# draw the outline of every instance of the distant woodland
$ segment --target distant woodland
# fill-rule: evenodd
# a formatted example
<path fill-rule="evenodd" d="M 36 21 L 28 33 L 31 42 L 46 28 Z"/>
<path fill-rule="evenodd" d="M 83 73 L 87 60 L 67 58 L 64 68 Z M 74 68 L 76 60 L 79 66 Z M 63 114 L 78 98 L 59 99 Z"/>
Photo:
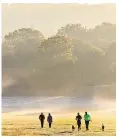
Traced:
<path fill-rule="evenodd" d="M 68 24 L 64 26 L 59 29 L 55 36 L 52 36 L 46 39 L 43 34 L 39 30 L 35 30 L 30 28 L 22 28 L 14 31 L 4 36 L 2 47 L 2 59 L 3 89 L 2 96 L 33 96 L 37 95 L 41 96 L 46 95 L 72 95 L 75 90 L 75 95 L 81 94 L 79 90 L 80 87 L 86 87 L 104 85 L 110 85 L 115 84 L 116 80 L 116 25 L 109 23 L 105 22 L 105 23 L 100 24 L 91 29 L 88 29 L 80 24 Z M 115 94 L 115 90 L 114 92 L 108 94 Z M 84 92 L 81 93 L 84 94 Z"/>

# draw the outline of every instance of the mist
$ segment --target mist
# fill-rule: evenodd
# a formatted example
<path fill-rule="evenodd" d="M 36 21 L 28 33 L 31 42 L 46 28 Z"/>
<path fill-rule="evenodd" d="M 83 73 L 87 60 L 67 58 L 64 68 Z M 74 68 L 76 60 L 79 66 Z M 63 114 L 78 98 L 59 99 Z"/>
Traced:
<path fill-rule="evenodd" d="M 104 99 L 115 100 L 116 90 L 115 92 L 116 86 L 116 40 L 116 4 L 98 4 L 94 5 L 82 4 L 84 5 L 76 4 L 12 4 L 10 5 L 6 4 L 2 4 L 2 34 L 3 38 L 2 45 L 2 73 L 3 77 L 2 92 L 3 97 L 39 96 L 54 97 L 60 96 L 71 97 L 77 97 L 82 98 L 85 100 L 93 100 L 95 97 Z"/>
<path fill-rule="evenodd" d="M 39 30 L 43 33 L 46 38 L 56 34 L 58 29 L 59 28 L 69 23 L 73 23 L 74 24 L 78 22 L 79 23 L 89 28 L 92 28 L 99 24 L 101 24 L 103 22 L 109 22 L 115 24 L 116 22 L 116 4 L 108 4 L 104 3 L 106 4 L 97 4 L 93 5 L 87 4 L 9 4 L 2 4 L 2 36 L 6 35 L 8 33 L 13 31 L 17 29 L 24 28 L 31 28 Z"/>

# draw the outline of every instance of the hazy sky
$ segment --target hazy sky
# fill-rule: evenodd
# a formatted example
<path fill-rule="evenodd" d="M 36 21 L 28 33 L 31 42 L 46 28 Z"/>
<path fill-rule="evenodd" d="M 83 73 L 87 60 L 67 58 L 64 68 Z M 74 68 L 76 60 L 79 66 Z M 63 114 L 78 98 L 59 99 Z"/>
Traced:
<path fill-rule="evenodd" d="M 95 5 L 81 4 L 83 5 L 77 4 L 14 4 L 10 5 L 6 4 L 2 4 L 2 30 L 3 34 L 2 36 L 6 34 L 15 30 L 15 29 L 31 27 L 40 30 L 43 34 L 43 35 L 47 37 L 52 35 L 56 34 L 57 30 L 68 23 L 80 23 L 88 27 L 94 27 L 94 26 L 103 22 L 108 22 L 115 23 L 116 21 L 116 4 L 101 4 Z"/>

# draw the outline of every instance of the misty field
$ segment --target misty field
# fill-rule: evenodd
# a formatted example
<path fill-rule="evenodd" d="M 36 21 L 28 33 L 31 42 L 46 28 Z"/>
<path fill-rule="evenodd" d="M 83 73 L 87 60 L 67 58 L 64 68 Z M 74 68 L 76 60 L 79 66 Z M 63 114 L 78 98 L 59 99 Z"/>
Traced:
<path fill-rule="evenodd" d="M 81 131 L 77 131 L 77 127 L 76 122 L 74 119 L 74 117 L 64 118 L 66 117 L 57 118 L 59 117 L 55 118 L 54 117 L 54 121 L 51 129 L 49 129 L 47 123 L 45 119 L 45 124 L 43 129 L 40 128 L 40 124 L 38 118 L 38 116 L 11 116 L 9 117 L 3 116 L 2 121 L 2 135 L 5 136 L 13 136 L 13 135 L 17 136 L 21 135 L 38 136 L 65 136 L 67 135 L 76 136 L 80 135 L 85 136 L 93 135 L 91 136 L 106 136 L 104 135 L 111 136 L 115 136 L 116 134 L 116 122 L 115 117 L 111 117 L 111 119 L 106 118 L 104 119 L 103 120 L 105 127 L 105 132 L 101 131 L 101 120 L 97 118 L 94 118 L 90 124 L 89 131 L 85 131 L 84 119 L 83 121 L 82 119 L 82 129 Z M 71 128 L 72 124 L 76 127 L 75 131 L 72 132 Z"/>

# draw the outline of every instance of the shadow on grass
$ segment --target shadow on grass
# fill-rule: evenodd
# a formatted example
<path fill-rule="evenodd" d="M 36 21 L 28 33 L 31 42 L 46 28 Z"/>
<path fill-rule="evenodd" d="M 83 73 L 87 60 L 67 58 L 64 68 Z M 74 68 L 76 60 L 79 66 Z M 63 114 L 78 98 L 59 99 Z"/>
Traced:
<path fill-rule="evenodd" d="M 55 134 L 63 134 L 70 133 L 74 133 L 70 131 L 61 131 L 63 132 L 58 132 Z"/>
<path fill-rule="evenodd" d="M 52 136 L 49 134 L 38 134 L 41 136 Z"/>
<path fill-rule="evenodd" d="M 37 129 L 35 128 L 23 128 L 26 129 Z"/>

